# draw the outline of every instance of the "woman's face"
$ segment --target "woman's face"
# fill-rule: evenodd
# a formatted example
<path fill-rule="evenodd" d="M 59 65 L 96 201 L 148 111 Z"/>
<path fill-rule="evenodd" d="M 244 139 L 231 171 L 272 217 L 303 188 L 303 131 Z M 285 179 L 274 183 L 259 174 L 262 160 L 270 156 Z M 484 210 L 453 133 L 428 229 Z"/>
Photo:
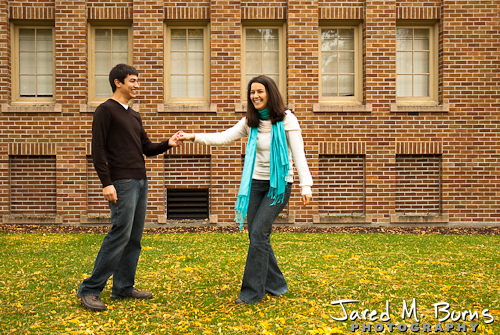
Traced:
<path fill-rule="evenodd" d="M 256 109 L 258 110 L 262 110 L 266 108 L 268 103 L 268 98 L 266 90 L 264 85 L 260 83 L 252 83 L 251 86 L 250 93 L 250 97 L 251 101 Z"/>

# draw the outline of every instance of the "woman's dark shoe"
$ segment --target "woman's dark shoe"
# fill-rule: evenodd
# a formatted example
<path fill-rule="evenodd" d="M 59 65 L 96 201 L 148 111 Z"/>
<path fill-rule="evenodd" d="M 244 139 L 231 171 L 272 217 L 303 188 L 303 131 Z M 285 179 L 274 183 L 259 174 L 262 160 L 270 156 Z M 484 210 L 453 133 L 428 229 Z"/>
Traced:
<path fill-rule="evenodd" d="M 239 298 L 234 301 L 234 303 L 238 305 L 243 305 L 248 304 Z"/>

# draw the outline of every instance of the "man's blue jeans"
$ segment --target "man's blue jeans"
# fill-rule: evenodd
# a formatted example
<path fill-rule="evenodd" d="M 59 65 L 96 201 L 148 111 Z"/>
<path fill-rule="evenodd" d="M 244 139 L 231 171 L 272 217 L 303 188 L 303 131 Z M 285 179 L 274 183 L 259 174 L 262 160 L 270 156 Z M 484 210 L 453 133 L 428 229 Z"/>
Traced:
<path fill-rule="evenodd" d="M 277 296 L 288 292 L 288 287 L 285 279 L 278 266 L 270 241 L 270 236 L 272 229 L 272 224 L 289 201 L 292 185 L 291 183 L 287 184 L 284 199 L 282 203 L 271 206 L 273 199 L 267 196 L 269 191 L 270 184 L 269 181 L 259 180 L 252 180 L 247 216 L 248 229 L 250 242 L 248 252 L 240 294 L 239 298 L 247 303 L 251 303 L 260 301 L 266 293 Z"/>
<path fill-rule="evenodd" d="M 95 261 L 91 276 L 83 281 L 80 287 L 80 295 L 85 296 L 90 295 L 99 296 L 110 276 L 113 275 L 113 283 L 111 296 L 116 298 L 128 296 L 134 288 L 136 270 L 141 250 L 141 242 L 146 214 L 148 191 L 148 185 L 147 180 L 124 179 L 113 182 L 118 198 L 117 203 L 109 202 L 111 213 L 112 228 L 104 239 Z"/>

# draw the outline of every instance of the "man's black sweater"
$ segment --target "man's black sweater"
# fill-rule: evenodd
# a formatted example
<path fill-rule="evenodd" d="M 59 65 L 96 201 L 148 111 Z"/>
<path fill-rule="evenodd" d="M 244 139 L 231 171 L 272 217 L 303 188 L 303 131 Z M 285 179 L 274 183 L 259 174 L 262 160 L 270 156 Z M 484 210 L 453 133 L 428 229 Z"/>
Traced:
<path fill-rule="evenodd" d="M 98 106 L 94 114 L 92 128 L 92 156 L 94 165 L 103 186 L 104 187 L 111 185 L 113 181 L 124 179 L 146 179 L 146 171 L 144 157 L 143 155 L 152 156 L 160 154 L 171 148 L 166 140 L 160 143 L 152 143 L 149 139 L 143 127 L 139 114 L 130 108 L 126 109 L 118 102 L 112 99 L 110 99 Z"/>

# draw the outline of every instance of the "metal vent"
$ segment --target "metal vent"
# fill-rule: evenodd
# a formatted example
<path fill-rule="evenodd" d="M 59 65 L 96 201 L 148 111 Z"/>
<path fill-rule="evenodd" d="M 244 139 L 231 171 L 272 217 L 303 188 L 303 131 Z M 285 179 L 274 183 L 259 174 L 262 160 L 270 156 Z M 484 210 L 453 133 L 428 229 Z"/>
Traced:
<path fill-rule="evenodd" d="M 202 220 L 209 217 L 209 189 L 167 189 L 167 219 L 195 219 Z"/>

